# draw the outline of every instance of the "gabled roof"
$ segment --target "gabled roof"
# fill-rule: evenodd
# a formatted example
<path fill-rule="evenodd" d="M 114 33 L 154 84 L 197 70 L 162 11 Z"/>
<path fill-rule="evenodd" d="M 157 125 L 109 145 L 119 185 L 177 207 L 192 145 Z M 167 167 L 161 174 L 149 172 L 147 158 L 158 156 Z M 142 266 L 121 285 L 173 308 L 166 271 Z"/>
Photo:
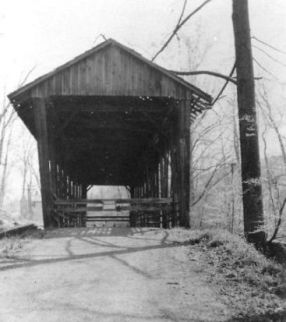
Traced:
<path fill-rule="evenodd" d="M 40 77 L 26 85 L 11 93 L 8 96 L 10 100 L 13 100 L 44 82 L 52 77 L 57 74 L 85 59 L 103 49 L 107 47 L 112 45 L 117 47 L 135 57 L 152 68 L 158 71 L 168 78 L 171 79 L 182 86 L 186 89 L 197 95 L 207 103 L 211 103 L 211 96 L 201 90 L 195 86 L 189 83 L 183 79 L 175 75 L 175 74 L 145 58 L 143 56 L 132 49 L 125 46 L 112 39 L 109 39 L 91 49 L 76 57 L 70 61 L 64 64 L 52 71 Z"/>

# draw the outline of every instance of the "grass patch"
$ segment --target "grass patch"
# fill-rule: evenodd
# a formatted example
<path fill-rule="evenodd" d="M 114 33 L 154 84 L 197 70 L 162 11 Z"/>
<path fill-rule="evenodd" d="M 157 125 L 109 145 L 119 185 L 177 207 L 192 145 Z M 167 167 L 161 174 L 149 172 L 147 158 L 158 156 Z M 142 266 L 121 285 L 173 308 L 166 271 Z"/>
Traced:
<path fill-rule="evenodd" d="M 20 250 L 23 246 L 23 240 L 22 240 L 18 237 L 12 237 L 8 238 L 4 238 L 0 240 L 0 258 L 12 258 L 15 256 L 16 252 Z"/>
<path fill-rule="evenodd" d="M 247 243 L 245 240 L 238 236 L 233 235 L 226 231 L 211 231 L 207 233 L 208 237 L 206 244 L 215 259 L 216 267 L 223 273 L 230 276 L 235 275 L 235 280 L 259 287 L 262 291 L 267 291 L 271 288 L 276 287 L 278 283 L 280 286 L 285 274 L 283 266 L 267 258 L 256 250 L 253 245 Z"/>
<path fill-rule="evenodd" d="M 286 309 L 286 269 L 280 264 L 267 258 L 255 249 L 253 245 L 247 243 L 245 239 L 237 235 L 234 235 L 225 230 L 214 230 L 210 229 L 201 231 L 190 231 L 184 230 L 180 233 L 175 231 L 172 235 L 176 240 L 176 237 L 185 244 L 192 245 L 189 247 L 196 247 L 201 253 L 200 260 L 200 264 L 204 266 L 204 270 L 208 275 L 207 279 L 221 295 L 227 304 L 234 309 L 236 316 L 242 316 L 243 317 L 273 313 Z"/>

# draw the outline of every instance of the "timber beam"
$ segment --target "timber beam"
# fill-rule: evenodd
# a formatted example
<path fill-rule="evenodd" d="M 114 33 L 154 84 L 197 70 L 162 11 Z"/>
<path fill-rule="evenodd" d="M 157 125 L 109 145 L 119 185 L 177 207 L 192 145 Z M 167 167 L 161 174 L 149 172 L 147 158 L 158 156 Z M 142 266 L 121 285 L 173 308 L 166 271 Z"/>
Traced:
<path fill-rule="evenodd" d="M 33 98 L 33 107 L 37 140 L 39 163 L 40 176 L 41 186 L 42 204 L 43 214 L 44 227 L 47 228 L 53 227 L 52 213 L 53 201 L 53 197 L 51 191 L 51 178 L 49 168 L 50 168 L 49 161 L 50 157 L 49 156 L 50 152 L 49 145 L 48 129 L 47 114 L 47 101 L 43 99 L 39 98 Z"/>

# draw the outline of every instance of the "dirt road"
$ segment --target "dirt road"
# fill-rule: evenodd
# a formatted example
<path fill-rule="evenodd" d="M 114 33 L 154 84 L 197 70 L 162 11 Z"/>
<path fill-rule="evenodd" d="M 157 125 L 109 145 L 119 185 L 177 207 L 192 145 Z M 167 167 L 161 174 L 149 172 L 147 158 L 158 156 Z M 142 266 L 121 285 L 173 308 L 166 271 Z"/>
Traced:
<path fill-rule="evenodd" d="M 43 239 L 34 239 L 25 243 L 23 248 L 17 255 L 17 259 L 0 260 L 0 321 L 58 322 L 111 321 L 224 321 L 229 318 L 229 312 L 216 293 L 210 288 L 200 267 L 196 252 L 189 246 L 175 244 L 168 236 L 168 231 L 153 229 L 143 229 L 96 228 L 92 229 L 67 229 L 48 232 Z"/>

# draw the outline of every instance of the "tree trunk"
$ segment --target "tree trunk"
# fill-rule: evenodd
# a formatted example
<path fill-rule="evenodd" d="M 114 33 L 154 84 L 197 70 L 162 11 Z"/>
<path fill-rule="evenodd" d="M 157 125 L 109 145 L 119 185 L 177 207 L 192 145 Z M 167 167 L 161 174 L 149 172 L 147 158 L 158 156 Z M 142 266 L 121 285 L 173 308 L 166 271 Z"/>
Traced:
<path fill-rule="evenodd" d="M 6 147 L 6 152 L 4 156 L 3 150 L 1 151 L 0 158 L 0 165 L 3 156 L 3 167 L 2 176 L 0 182 L 0 209 L 3 208 L 5 195 L 6 193 L 6 189 L 8 173 L 8 161 L 10 149 L 11 140 L 12 136 L 12 131 L 10 131 L 7 142 Z M 3 147 L 4 138 L 4 134 L 3 136 L 1 139 L 3 139 L 3 140 L 0 144 L 2 144 L 2 149 Z M 5 132 L 3 132 L 4 133 L 5 135 Z"/>
<path fill-rule="evenodd" d="M 266 237 L 263 227 L 264 223 L 263 215 L 262 192 L 260 175 L 260 161 L 259 156 L 258 133 L 256 116 L 253 68 L 249 23 L 248 10 L 248 0 L 233 0 L 233 23 L 235 43 L 237 78 L 237 93 L 238 99 L 239 121 L 241 152 L 241 162 L 242 184 L 243 199 L 244 229 L 245 235 L 248 241 L 253 243 L 258 247 L 265 243 Z"/>

